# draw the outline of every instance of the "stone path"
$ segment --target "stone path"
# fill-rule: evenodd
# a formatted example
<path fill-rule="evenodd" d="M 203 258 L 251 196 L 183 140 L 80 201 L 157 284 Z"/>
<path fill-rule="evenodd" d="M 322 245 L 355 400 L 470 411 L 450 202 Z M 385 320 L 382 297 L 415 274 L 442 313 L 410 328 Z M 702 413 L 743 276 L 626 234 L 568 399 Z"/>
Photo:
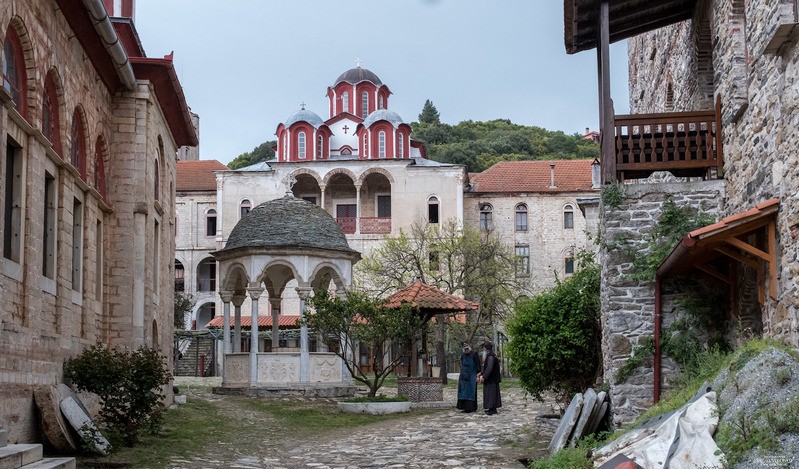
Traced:
<path fill-rule="evenodd" d="M 254 455 L 241 458 L 234 462 L 215 461 L 212 455 L 208 454 L 200 460 L 203 467 L 256 468 L 343 468 L 524 468 L 518 458 L 543 455 L 558 421 L 540 417 L 551 412 L 550 404 L 542 404 L 526 396 L 519 386 L 502 388 L 503 406 L 495 416 L 487 416 L 481 411 L 470 414 L 461 413 L 454 408 L 456 390 L 445 389 L 445 401 L 453 403 L 452 407 L 435 412 L 382 423 L 376 426 L 356 429 L 349 434 L 317 438 L 313 441 L 300 441 L 280 454 Z M 199 458 L 192 461 L 175 461 L 177 467 L 196 468 Z M 387 395 L 390 389 L 382 389 Z M 531 446 L 537 449 L 531 454 Z"/>

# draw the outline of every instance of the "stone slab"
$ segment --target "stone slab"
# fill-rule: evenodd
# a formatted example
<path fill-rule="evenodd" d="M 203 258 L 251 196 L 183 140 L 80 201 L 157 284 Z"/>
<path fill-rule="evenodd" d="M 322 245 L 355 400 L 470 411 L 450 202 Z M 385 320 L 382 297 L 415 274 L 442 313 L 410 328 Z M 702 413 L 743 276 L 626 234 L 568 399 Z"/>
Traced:
<path fill-rule="evenodd" d="M 64 458 L 47 458 L 27 465 L 22 469 L 74 469 L 77 467 L 75 458 L 66 457 Z"/>
<path fill-rule="evenodd" d="M 8 431 L 2 427 L 0 427 L 0 447 L 3 447 L 7 445 L 8 437 Z"/>
<path fill-rule="evenodd" d="M 43 448 L 41 444 L 11 444 L 0 448 L 0 468 L 19 468 L 35 462 L 43 458 Z"/>
<path fill-rule="evenodd" d="M 592 388 L 588 388 L 583 395 L 583 405 L 578 419 L 573 431 L 569 444 L 572 447 L 576 447 L 577 441 L 583 437 L 586 427 L 594 410 L 597 405 L 597 393 Z"/>
<path fill-rule="evenodd" d="M 548 448 L 549 453 L 553 454 L 564 448 L 579 417 L 583 404 L 583 397 L 582 393 L 576 393 L 561 419 L 558 427 Z"/>
<path fill-rule="evenodd" d="M 185 395 L 175 395 L 174 398 L 175 403 L 178 404 L 182 405 L 187 403 L 187 396 Z"/>
<path fill-rule="evenodd" d="M 597 400 L 595 405 L 594 410 L 591 416 L 584 432 L 584 436 L 589 435 L 595 433 L 605 415 L 604 413 L 601 413 L 602 404 L 606 403 L 607 397 L 607 392 L 601 391 L 597 396 Z M 607 409 L 607 405 L 605 408 Z"/>
<path fill-rule="evenodd" d="M 62 412 L 74 430 L 76 430 L 87 447 L 102 455 L 107 455 L 111 446 L 105 437 L 103 437 L 99 430 L 85 411 L 76 401 L 75 397 L 67 397 L 61 401 L 60 406 Z"/>
<path fill-rule="evenodd" d="M 62 453 L 71 453 L 77 451 L 80 447 L 70 432 L 70 428 L 68 424 L 64 419 L 60 407 L 61 395 L 57 386 L 38 386 L 34 391 L 34 399 L 39 412 L 42 432 L 46 438 L 57 452 Z"/>

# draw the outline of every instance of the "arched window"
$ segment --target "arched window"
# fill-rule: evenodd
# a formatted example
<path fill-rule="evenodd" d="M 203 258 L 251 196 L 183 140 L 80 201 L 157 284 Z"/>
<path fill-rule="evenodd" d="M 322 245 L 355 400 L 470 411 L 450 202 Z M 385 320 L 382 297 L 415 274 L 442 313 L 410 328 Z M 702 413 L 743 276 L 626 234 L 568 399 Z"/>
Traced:
<path fill-rule="evenodd" d="M 215 209 L 209 209 L 206 213 L 206 236 L 215 236 L 217 229 L 217 218 Z"/>
<path fill-rule="evenodd" d="M 493 229 L 493 209 L 492 204 L 484 203 L 480 204 L 479 225 L 480 229 L 489 231 Z"/>
<path fill-rule="evenodd" d="M 521 203 L 516 206 L 515 213 L 515 231 L 528 231 L 528 209 L 526 204 Z"/>
<path fill-rule="evenodd" d="M 239 207 L 240 209 L 240 218 L 242 218 L 250 212 L 252 207 L 251 201 L 247 199 L 243 199 L 245 200 L 242 200 Z"/>
<path fill-rule="evenodd" d="M 564 270 L 565 274 L 573 274 L 574 272 L 574 258 L 572 254 L 564 259 Z"/>
<path fill-rule="evenodd" d="M 207 329 L 206 325 L 215 318 L 215 307 L 214 303 L 207 303 L 201 306 L 197 312 L 197 317 L 194 325 L 196 330 L 205 330 Z"/>
<path fill-rule="evenodd" d="M 181 292 L 185 291 L 185 269 L 182 263 L 177 259 L 175 259 L 174 264 L 174 268 L 175 280 L 174 278 L 176 292 Z"/>
<path fill-rule="evenodd" d="M 431 196 L 428 200 L 428 222 L 432 224 L 439 224 L 439 199 L 435 196 Z"/>
<path fill-rule="evenodd" d="M 303 130 L 298 133 L 298 158 L 302 159 L 306 159 L 306 134 Z"/>
<path fill-rule="evenodd" d="M 73 114 L 70 135 L 70 162 L 80 173 L 82 178 L 85 178 L 86 174 L 85 153 L 84 126 L 80 111 L 76 108 Z"/>
<path fill-rule="evenodd" d="M 362 95 L 362 108 L 361 110 L 362 118 L 366 118 L 368 114 L 368 105 L 369 101 L 368 92 L 363 90 Z"/>
<path fill-rule="evenodd" d="M 158 159 L 154 159 L 154 199 L 159 201 L 160 183 L 160 167 Z"/>
<path fill-rule="evenodd" d="M 287 154 L 288 144 L 287 133 L 284 133 L 282 154 L 284 161 L 287 161 Z"/>
<path fill-rule="evenodd" d="M 398 138 L 398 157 L 400 158 L 404 158 L 404 138 L 403 133 L 399 133 Z"/>
<path fill-rule="evenodd" d="M 342 95 L 342 112 L 349 112 L 349 93 L 345 91 Z"/>
<path fill-rule="evenodd" d="M 383 109 L 384 107 L 384 98 L 385 97 L 381 96 L 379 98 L 379 109 Z"/>
<path fill-rule="evenodd" d="M 363 142 L 361 151 L 361 155 L 364 157 L 368 156 L 367 155 L 367 144 L 368 142 L 367 135 L 368 134 L 364 133 L 363 138 Z"/>
<path fill-rule="evenodd" d="M 378 135 L 379 145 L 379 158 L 385 158 L 386 156 L 386 135 L 385 131 L 380 131 Z"/>
<path fill-rule="evenodd" d="M 25 116 L 26 86 L 26 71 L 23 53 L 19 38 L 14 28 L 10 25 L 6 32 L 3 48 L 2 63 L 3 87 L 11 96 L 16 108 L 21 115 Z"/>
<path fill-rule="evenodd" d="M 317 139 L 317 158 L 321 159 L 322 157 L 323 159 L 323 143 L 324 139 L 323 136 L 319 135 Z"/>
<path fill-rule="evenodd" d="M 204 260 L 199 264 L 197 272 L 197 292 L 216 291 L 216 262 L 214 258 L 209 258 Z"/>
<path fill-rule="evenodd" d="M 563 217 L 563 225 L 564 229 L 574 229 L 574 219 L 573 206 L 569 204 L 564 206 Z"/>
<path fill-rule="evenodd" d="M 45 82 L 43 100 L 42 123 L 42 131 L 46 138 L 50 141 L 55 152 L 60 155 L 62 150 L 61 145 L 59 110 L 57 98 L 57 90 L 51 73 L 47 75 Z"/>

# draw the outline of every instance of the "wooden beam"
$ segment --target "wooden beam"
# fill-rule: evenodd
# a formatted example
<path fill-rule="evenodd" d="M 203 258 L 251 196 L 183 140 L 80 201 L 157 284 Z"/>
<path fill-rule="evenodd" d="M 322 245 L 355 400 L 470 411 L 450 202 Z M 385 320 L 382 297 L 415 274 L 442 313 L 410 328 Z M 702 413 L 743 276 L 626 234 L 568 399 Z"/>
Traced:
<path fill-rule="evenodd" d="M 711 266 L 707 264 L 696 265 L 696 268 L 701 271 L 706 273 L 711 276 L 727 284 L 732 284 L 732 278 L 728 276 L 723 274 Z"/>
<path fill-rule="evenodd" d="M 777 269 L 776 236 L 776 223 L 772 220 L 767 226 L 767 246 L 769 258 L 768 260 L 769 264 L 769 283 L 770 295 L 773 300 L 778 300 L 777 283 Z"/>
<path fill-rule="evenodd" d="M 600 119 L 601 129 L 600 134 L 601 140 L 602 184 L 616 181 L 616 171 L 615 167 L 616 157 L 614 150 L 615 131 L 613 121 L 613 109 L 611 101 L 609 45 L 609 0 L 601 0 L 599 15 L 599 45 L 598 49 L 600 55 L 599 66 L 601 85 Z"/>
<path fill-rule="evenodd" d="M 771 261 L 771 257 L 768 253 L 761 250 L 737 238 L 730 238 L 725 240 L 726 243 L 751 254 L 765 261 Z"/>
<path fill-rule="evenodd" d="M 759 271 L 762 270 L 762 267 L 758 261 L 747 257 L 741 254 L 726 247 L 720 246 L 715 248 L 715 250 L 724 255 L 754 269 Z"/>

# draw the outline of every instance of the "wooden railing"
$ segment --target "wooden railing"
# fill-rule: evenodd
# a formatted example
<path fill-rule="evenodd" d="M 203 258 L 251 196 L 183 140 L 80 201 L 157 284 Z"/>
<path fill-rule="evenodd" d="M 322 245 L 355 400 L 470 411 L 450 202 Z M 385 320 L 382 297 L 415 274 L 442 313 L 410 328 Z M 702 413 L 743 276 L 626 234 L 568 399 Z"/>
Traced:
<path fill-rule="evenodd" d="M 360 217 L 360 232 L 363 234 L 386 234 L 391 232 L 391 217 Z"/>
<path fill-rule="evenodd" d="M 616 115 L 614 124 L 615 132 L 614 148 L 616 178 L 620 181 L 627 179 L 645 178 L 657 171 L 668 171 L 678 177 L 712 177 L 714 168 L 716 177 L 721 177 L 723 160 L 720 114 L 720 102 L 718 99 L 714 110 L 652 114 Z"/>

